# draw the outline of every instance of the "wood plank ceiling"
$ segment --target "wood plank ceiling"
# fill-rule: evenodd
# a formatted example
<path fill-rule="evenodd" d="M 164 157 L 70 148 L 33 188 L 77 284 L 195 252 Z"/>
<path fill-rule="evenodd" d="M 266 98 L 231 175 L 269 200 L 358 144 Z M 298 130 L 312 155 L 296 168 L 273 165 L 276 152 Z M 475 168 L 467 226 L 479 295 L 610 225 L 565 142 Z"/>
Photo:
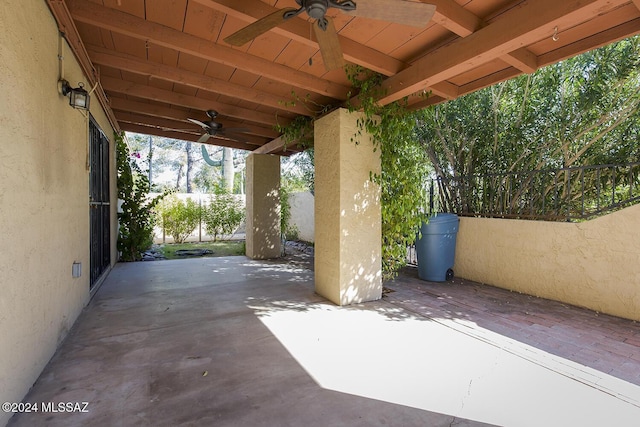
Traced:
<path fill-rule="evenodd" d="M 108 113 L 122 130 L 196 141 L 202 130 L 185 119 L 206 120 L 205 110 L 215 109 L 225 127 L 242 127 L 248 129 L 242 142 L 221 138 L 209 138 L 209 143 L 255 151 L 285 154 L 275 124 L 285 125 L 299 115 L 314 117 L 323 106 L 339 106 L 346 100 L 350 87 L 343 69 L 326 72 L 307 14 L 294 18 L 239 48 L 228 45 L 223 39 L 251 22 L 284 7 L 298 7 L 294 0 L 46 0 L 66 37 L 79 57 L 85 55 L 85 72 L 92 74 L 89 79 L 100 82 L 96 96 L 112 110 Z M 436 5 L 436 14 L 422 29 L 364 18 L 354 18 L 331 8 L 327 15 L 333 16 L 346 62 L 363 66 L 387 76 L 383 84 L 387 95 L 379 101 L 385 104 L 409 95 L 412 108 L 420 108 L 465 94 L 640 32 L 640 0 L 421 0 Z M 416 95 L 431 91 L 429 98 Z M 292 94 L 307 102 L 295 102 Z M 398 0 L 396 7 L 403 8 L 403 0 Z"/>

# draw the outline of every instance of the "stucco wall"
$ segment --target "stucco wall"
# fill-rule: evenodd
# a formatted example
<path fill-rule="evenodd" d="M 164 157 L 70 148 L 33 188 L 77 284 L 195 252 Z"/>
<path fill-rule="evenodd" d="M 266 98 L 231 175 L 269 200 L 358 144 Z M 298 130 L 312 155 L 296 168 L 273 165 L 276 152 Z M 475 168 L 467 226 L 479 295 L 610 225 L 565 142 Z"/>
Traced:
<path fill-rule="evenodd" d="M 291 217 L 290 215 L 289 224 L 297 229 L 299 239 L 308 242 L 315 242 L 314 229 L 314 196 L 309 192 L 290 193 L 289 200 Z"/>
<path fill-rule="evenodd" d="M 0 260 L 0 402 L 19 402 L 37 378 L 89 298 L 89 260 L 88 117 L 68 106 L 68 99 L 58 94 L 58 29 L 45 1 L 4 0 L 0 12 L 0 99 L 0 232 L 2 247 Z M 68 46 L 64 43 L 64 75 L 75 87 L 79 81 L 86 82 Z M 106 135 L 111 139 L 113 132 L 96 100 L 92 98 L 92 111 Z M 72 262 L 82 262 L 82 277 L 72 278 Z M 10 415 L 0 411 L 0 425 L 4 425 Z M 111 147 L 112 160 L 111 169 L 115 170 L 115 158 Z M 115 232 L 112 251 L 115 256 Z M 115 196 L 115 181 L 111 192 Z"/>
<path fill-rule="evenodd" d="M 455 268 L 456 276 L 516 291 L 556 300 L 610 314 L 640 321 L 640 205 L 631 207 L 591 221 L 578 223 L 565 223 L 479 218 L 461 218 L 456 251 Z"/>

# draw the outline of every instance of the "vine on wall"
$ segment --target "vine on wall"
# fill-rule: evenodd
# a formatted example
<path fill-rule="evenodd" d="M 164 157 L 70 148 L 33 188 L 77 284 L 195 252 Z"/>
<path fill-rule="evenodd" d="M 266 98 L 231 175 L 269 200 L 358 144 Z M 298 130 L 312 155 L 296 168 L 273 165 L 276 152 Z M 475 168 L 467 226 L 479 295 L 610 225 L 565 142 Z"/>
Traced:
<path fill-rule="evenodd" d="M 424 187 L 429 171 L 429 163 L 424 150 L 415 136 L 416 114 L 406 108 L 406 98 L 381 107 L 376 101 L 384 94 L 380 86 L 385 77 L 359 66 L 346 66 L 347 76 L 355 92 L 350 94 L 350 99 L 357 94 L 358 106 L 348 100 L 347 106 L 350 111 L 363 111 L 364 117 L 357 122 L 358 129 L 351 139 L 352 143 L 359 143 L 359 139 L 365 131 L 372 136 L 375 150 L 380 150 L 381 160 L 381 175 L 372 174 L 371 179 L 381 186 L 382 234 L 382 265 L 385 278 L 393 277 L 406 263 L 406 252 L 409 245 L 414 243 L 421 224 L 426 218 L 427 194 Z M 313 118 L 303 117 L 293 121 L 290 125 L 278 128 L 287 142 L 302 140 L 306 146 L 313 146 Z M 325 108 L 322 112 L 327 112 L 331 108 Z"/>
<path fill-rule="evenodd" d="M 347 66 L 347 75 L 353 87 L 358 90 L 358 107 L 348 102 L 349 111 L 362 110 L 365 116 L 357 121 L 358 130 L 351 141 L 357 143 L 364 130 L 372 136 L 375 150 L 380 150 L 381 162 L 381 175 L 372 175 L 372 180 L 381 186 L 382 234 L 382 265 L 384 278 L 390 278 L 396 275 L 400 268 L 406 265 L 407 247 L 414 243 L 422 223 L 426 218 L 427 194 L 424 184 L 427 180 L 429 172 L 429 163 L 424 150 L 415 135 L 416 121 L 416 114 L 407 109 L 406 98 L 381 107 L 376 101 L 384 95 L 381 86 L 384 76 L 358 66 Z"/>

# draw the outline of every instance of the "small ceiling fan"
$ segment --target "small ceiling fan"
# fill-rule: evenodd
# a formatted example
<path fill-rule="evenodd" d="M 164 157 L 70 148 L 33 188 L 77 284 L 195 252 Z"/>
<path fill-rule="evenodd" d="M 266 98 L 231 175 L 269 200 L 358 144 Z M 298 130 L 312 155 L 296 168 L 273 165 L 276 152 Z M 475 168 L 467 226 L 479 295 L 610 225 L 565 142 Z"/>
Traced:
<path fill-rule="evenodd" d="M 250 129 L 246 128 L 224 128 L 222 123 L 215 121 L 216 117 L 218 116 L 218 112 L 214 110 L 207 110 L 206 113 L 210 120 L 206 121 L 202 121 L 192 118 L 188 118 L 187 120 L 203 128 L 205 132 L 197 141 L 199 143 L 205 143 L 210 137 L 219 136 L 237 141 L 243 141 L 232 134 L 235 133 L 240 133 L 249 132 Z"/>
<path fill-rule="evenodd" d="M 326 15 L 328 9 L 334 8 L 353 16 L 380 20 L 417 27 L 423 27 L 430 21 L 435 11 L 435 5 L 405 0 L 359 0 L 355 1 L 347 0 L 295 0 L 300 8 L 284 8 L 264 17 L 225 38 L 224 41 L 234 46 L 241 46 L 286 21 L 305 12 L 310 18 L 315 19 L 314 31 L 327 71 L 342 67 L 344 62 L 337 32 L 331 18 Z"/>

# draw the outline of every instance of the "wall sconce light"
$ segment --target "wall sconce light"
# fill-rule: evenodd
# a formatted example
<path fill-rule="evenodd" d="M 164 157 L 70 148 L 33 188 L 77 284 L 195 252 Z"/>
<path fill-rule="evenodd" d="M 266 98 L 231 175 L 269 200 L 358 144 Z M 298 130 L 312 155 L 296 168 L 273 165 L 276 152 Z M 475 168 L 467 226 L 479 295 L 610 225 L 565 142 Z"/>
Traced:
<path fill-rule="evenodd" d="M 88 92 L 84 89 L 84 85 L 81 81 L 78 88 L 72 88 L 68 81 L 63 79 L 64 80 L 60 80 L 61 89 L 61 93 L 65 96 L 69 95 L 70 100 L 69 103 L 73 108 L 85 110 L 89 110 L 90 97 Z"/>

